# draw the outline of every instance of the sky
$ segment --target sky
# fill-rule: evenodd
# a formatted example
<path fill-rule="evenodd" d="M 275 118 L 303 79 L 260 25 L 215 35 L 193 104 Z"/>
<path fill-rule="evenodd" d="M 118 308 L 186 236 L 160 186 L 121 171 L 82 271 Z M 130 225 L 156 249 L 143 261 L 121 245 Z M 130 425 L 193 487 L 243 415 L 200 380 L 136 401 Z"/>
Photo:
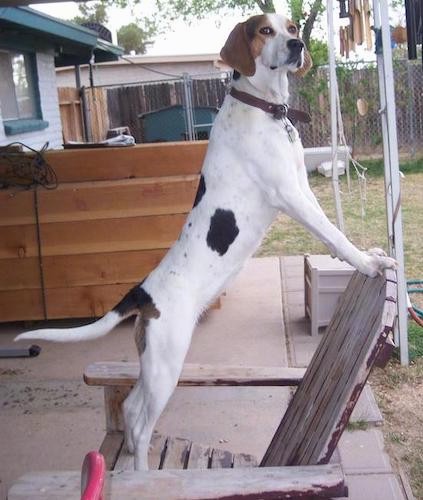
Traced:
<path fill-rule="evenodd" d="M 228 35 L 237 22 L 243 20 L 242 15 L 238 14 L 228 15 L 220 17 L 211 15 L 206 19 L 190 24 L 178 19 L 172 23 L 172 30 L 158 36 L 153 44 L 147 48 L 147 55 L 162 55 L 219 53 Z M 60 2 L 62 3 L 34 4 L 31 7 L 56 17 L 69 20 L 79 14 L 77 3 L 73 2 Z M 132 21 L 133 15 L 129 9 L 121 9 L 112 7 L 108 9 L 109 19 L 108 28 L 114 33 L 122 26 Z M 140 17 L 152 15 L 155 9 L 155 0 L 142 0 L 142 12 L 140 5 L 134 13 Z M 284 0 L 275 0 L 276 11 L 286 12 Z M 323 20 L 323 28 L 313 34 L 326 37 L 325 14 Z M 361 52 L 357 57 L 366 59 L 373 58 L 372 54 Z M 335 35 L 335 43 L 338 44 L 338 37 Z M 333 19 L 337 23 L 337 14 Z"/>
<path fill-rule="evenodd" d="M 156 39 L 154 44 L 147 49 L 147 55 L 162 55 L 212 53 L 218 53 L 223 45 L 229 33 L 236 23 L 243 17 L 239 14 L 232 16 L 226 16 L 222 19 L 215 16 L 210 16 L 206 19 L 197 21 L 191 25 L 181 20 L 172 22 L 173 31 L 161 35 Z M 79 14 L 76 2 L 64 2 L 57 4 L 34 4 L 29 6 L 55 17 L 69 20 Z M 121 26 L 130 23 L 132 16 L 130 10 L 113 7 L 108 9 L 110 21 L 107 26 L 113 33 Z M 148 0 L 142 0 L 143 10 L 139 15 L 145 16 L 154 11 L 153 2 Z"/>

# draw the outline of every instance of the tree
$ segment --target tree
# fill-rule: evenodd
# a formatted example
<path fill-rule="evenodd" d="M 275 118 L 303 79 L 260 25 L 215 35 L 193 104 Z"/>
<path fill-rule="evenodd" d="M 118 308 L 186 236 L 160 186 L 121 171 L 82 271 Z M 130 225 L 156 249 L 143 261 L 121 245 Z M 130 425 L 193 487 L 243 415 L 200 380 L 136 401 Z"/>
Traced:
<path fill-rule="evenodd" d="M 107 4 L 101 1 L 94 4 L 90 5 L 82 3 L 78 5 L 80 15 L 72 19 L 72 22 L 76 23 L 81 25 L 88 22 L 95 22 L 103 25 L 107 23 L 108 19 L 107 8 Z"/>
<path fill-rule="evenodd" d="M 148 42 L 149 44 L 149 39 L 155 32 L 155 27 L 154 23 L 150 24 L 145 20 L 145 25 L 144 29 L 139 26 L 135 23 L 131 23 L 120 28 L 117 33 L 118 44 L 125 49 L 125 53 L 129 53 L 132 51 L 141 54 L 145 53 Z"/>
<path fill-rule="evenodd" d="M 265 13 L 271 13 L 275 12 L 274 0 L 191 0 L 187 1 L 177 0 L 170 0 L 165 2 L 161 0 L 155 0 L 162 14 L 171 19 L 175 19 L 181 17 L 188 21 L 194 19 L 202 18 L 211 13 L 227 13 L 232 10 L 236 9 L 240 10 L 243 14 L 251 13 L 258 9 Z M 289 17 L 297 24 L 301 31 L 301 36 L 308 47 L 310 43 L 312 31 L 319 16 L 324 10 L 323 0 L 287 0 L 288 10 Z"/>

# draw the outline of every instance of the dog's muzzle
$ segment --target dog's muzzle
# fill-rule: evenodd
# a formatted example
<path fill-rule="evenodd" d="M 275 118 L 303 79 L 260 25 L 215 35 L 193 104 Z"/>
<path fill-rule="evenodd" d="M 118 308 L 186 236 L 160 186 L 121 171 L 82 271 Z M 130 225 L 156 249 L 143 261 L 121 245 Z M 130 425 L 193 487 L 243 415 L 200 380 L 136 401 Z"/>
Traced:
<path fill-rule="evenodd" d="M 302 52 L 304 48 L 304 44 L 300 39 L 294 38 L 295 39 L 290 39 L 287 43 L 287 47 L 289 50 L 290 54 L 287 61 L 288 64 L 293 64 L 297 66 L 298 68 L 302 63 Z"/>

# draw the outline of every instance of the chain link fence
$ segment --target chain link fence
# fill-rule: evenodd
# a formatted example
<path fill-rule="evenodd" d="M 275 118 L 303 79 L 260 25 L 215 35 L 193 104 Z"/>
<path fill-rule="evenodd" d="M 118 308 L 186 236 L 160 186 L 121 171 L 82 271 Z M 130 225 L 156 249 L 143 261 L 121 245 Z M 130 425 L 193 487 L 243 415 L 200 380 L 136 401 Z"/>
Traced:
<path fill-rule="evenodd" d="M 110 87 L 106 87 L 108 112 L 111 128 L 128 126 L 137 143 L 182 140 L 208 139 L 212 122 L 226 95 L 230 82 L 230 73 L 223 73 L 191 76 L 186 74 L 181 78 Z M 337 67 L 338 84 L 346 141 L 356 155 L 382 154 L 382 135 L 379 111 L 378 71 L 376 66 L 360 63 L 347 63 Z M 423 78 L 421 64 L 398 59 L 394 63 L 398 138 L 400 152 L 410 156 L 423 153 Z M 304 147 L 326 146 L 330 144 L 330 117 L 327 67 L 314 68 L 312 74 L 303 79 L 290 76 L 291 106 L 309 111 L 312 117 L 312 123 L 298 125 Z"/>
<path fill-rule="evenodd" d="M 382 134 L 380 117 L 378 71 L 376 65 L 357 63 L 346 63 L 337 66 L 337 74 L 339 93 L 345 136 L 348 144 L 356 155 L 382 154 Z M 418 153 L 423 153 L 423 76 L 421 63 L 404 60 L 395 60 L 394 66 L 397 128 L 399 151 L 413 157 Z M 328 67 L 316 68 L 313 78 L 291 82 L 291 105 L 308 110 L 312 116 L 312 125 L 301 124 L 299 127 L 304 147 L 322 146 L 330 144 L 330 112 L 328 82 Z"/>

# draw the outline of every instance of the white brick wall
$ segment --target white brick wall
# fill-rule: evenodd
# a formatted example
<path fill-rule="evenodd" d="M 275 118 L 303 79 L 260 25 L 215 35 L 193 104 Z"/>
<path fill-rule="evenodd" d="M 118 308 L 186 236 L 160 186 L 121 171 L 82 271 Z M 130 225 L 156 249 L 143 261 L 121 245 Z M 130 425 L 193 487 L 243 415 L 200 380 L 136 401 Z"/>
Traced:
<path fill-rule="evenodd" d="M 14 135 L 5 136 L 3 124 L 0 124 L 0 145 L 6 145 L 14 141 L 19 141 L 35 149 L 40 149 L 48 140 L 50 149 L 57 149 L 62 148 L 62 129 L 59 106 L 56 82 L 56 76 L 54 64 L 54 52 L 53 50 L 44 52 L 37 52 L 36 56 L 41 109 L 43 120 L 49 121 L 49 126 L 45 129 L 37 131 Z M 1 119 L 1 107 L 0 109 L 0 121 Z"/>

